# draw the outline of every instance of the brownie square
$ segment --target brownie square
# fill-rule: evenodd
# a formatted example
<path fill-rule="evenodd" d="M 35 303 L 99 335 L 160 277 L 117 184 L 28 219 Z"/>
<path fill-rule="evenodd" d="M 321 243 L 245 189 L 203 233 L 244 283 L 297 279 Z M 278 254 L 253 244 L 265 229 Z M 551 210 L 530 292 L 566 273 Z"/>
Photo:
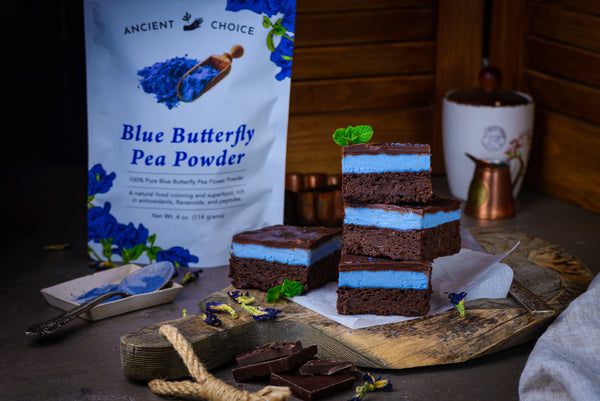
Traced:
<path fill-rule="evenodd" d="M 265 291 L 271 288 L 282 284 L 285 279 L 301 282 L 305 291 L 317 288 L 331 281 L 337 280 L 337 268 L 341 254 L 342 240 L 341 229 L 325 227 L 304 227 L 285 225 L 275 225 L 256 230 L 243 232 L 233 236 L 232 245 L 229 276 L 234 287 L 241 289 L 253 288 Z"/>
<path fill-rule="evenodd" d="M 459 252 L 461 244 L 460 227 L 460 201 L 443 198 L 438 198 L 426 204 L 408 204 L 404 205 L 376 204 L 363 205 L 353 204 L 346 204 L 343 231 L 343 253 L 412 261 L 423 260 L 431 260 L 438 257 L 451 255 Z"/>
<path fill-rule="evenodd" d="M 343 146 L 342 151 L 342 200 L 347 203 L 388 203 L 427 202 L 433 199 L 434 195 L 431 180 L 431 153 L 430 146 L 425 144 L 358 144 Z"/>
<path fill-rule="evenodd" d="M 346 315 L 359 314 L 422 316 L 428 313 L 431 293 L 431 261 L 401 261 L 385 258 L 377 258 L 360 255 L 351 255 L 343 254 L 339 268 L 339 286 L 337 292 L 337 313 Z"/>
<path fill-rule="evenodd" d="M 369 314 L 381 315 L 385 316 L 392 315 L 397 315 L 411 317 L 425 316 L 429 312 L 431 293 L 431 289 L 425 290 L 403 289 L 369 288 L 361 288 L 339 287 L 337 291 L 337 310 L 339 314 L 344 315 Z"/>

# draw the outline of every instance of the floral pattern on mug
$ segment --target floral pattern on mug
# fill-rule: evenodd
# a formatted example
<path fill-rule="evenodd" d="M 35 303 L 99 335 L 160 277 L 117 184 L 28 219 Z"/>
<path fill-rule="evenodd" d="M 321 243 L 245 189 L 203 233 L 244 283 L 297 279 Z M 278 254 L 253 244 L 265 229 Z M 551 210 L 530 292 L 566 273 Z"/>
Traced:
<path fill-rule="evenodd" d="M 531 143 L 532 139 L 531 131 L 527 131 L 522 133 L 517 137 L 511 140 L 507 148 L 505 149 L 504 154 L 510 158 L 508 159 L 517 158 L 523 166 L 525 162 L 523 152 L 531 147 Z M 525 169 L 522 170 L 518 178 L 519 179 L 523 177 L 525 173 Z"/>

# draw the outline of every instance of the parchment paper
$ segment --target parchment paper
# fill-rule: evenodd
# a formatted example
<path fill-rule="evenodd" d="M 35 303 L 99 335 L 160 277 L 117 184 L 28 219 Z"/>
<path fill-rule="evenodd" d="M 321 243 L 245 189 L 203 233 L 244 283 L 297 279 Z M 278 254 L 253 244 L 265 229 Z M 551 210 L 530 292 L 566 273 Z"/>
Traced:
<path fill-rule="evenodd" d="M 506 298 L 513 278 L 513 271 L 509 266 L 499 262 L 517 247 L 518 242 L 511 250 L 503 254 L 493 255 L 464 248 L 457 254 L 435 259 L 432 265 L 432 294 L 429 315 L 434 315 L 455 307 L 448 300 L 448 293 L 466 292 L 465 302 L 481 298 Z M 399 316 L 354 315 L 339 315 L 336 310 L 337 294 L 337 281 L 301 296 L 296 296 L 289 299 L 311 310 L 352 329 L 362 328 L 409 320 L 414 318 Z"/>

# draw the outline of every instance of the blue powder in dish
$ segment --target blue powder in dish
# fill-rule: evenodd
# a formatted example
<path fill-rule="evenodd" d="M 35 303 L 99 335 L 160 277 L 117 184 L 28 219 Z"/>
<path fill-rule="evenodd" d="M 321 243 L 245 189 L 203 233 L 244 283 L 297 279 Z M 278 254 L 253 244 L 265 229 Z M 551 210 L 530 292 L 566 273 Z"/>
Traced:
<path fill-rule="evenodd" d="M 93 288 L 73 300 L 80 304 L 82 304 L 97 297 L 113 291 L 123 291 L 128 293 L 131 295 L 137 295 L 153 291 L 159 288 L 165 282 L 165 278 L 161 275 L 153 275 L 155 276 L 143 277 L 141 281 L 136 281 L 142 285 L 131 285 L 134 283 L 129 283 L 126 287 L 122 288 L 117 284 L 110 284 L 103 286 Z M 101 302 L 106 303 L 123 298 L 118 295 Z"/>
<path fill-rule="evenodd" d="M 82 304 L 92 299 L 112 291 L 116 291 L 119 285 L 115 284 L 110 284 L 102 287 L 98 287 L 91 289 L 75 299 L 75 302 Z M 119 296 L 114 296 L 103 302 L 108 302 L 117 299 L 122 298 Z"/>
<path fill-rule="evenodd" d="M 206 65 L 200 67 L 193 71 L 182 80 L 179 90 L 179 94 L 184 101 L 191 101 L 198 97 L 207 84 L 215 77 L 219 74 L 220 71 L 210 66 Z"/>
<path fill-rule="evenodd" d="M 153 276 L 143 277 L 141 281 L 137 280 L 135 284 L 142 284 L 140 285 L 135 285 L 131 282 L 127 285 L 126 289 L 128 293 L 132 295 L 136 295 L 150 292 L 159 289 L 161 285 L 165 284 L 165 277 L 161 275 L 155 275 Z"/>
<path fill-rule="evenodd" d="M 147 93 L 155 95 L 158 103 L 163 103 L 170 109 L 176 107 L 180 100 L 177 96 L 177 85 L 182 76 L 193 67 L 198 64 L 197 60 L 180 57 L 176 57 L 162 62 L 158 62 L 150 66 L 145 67 L 137 72 L 140 79 L 140 84 L 143 90 Z"/>

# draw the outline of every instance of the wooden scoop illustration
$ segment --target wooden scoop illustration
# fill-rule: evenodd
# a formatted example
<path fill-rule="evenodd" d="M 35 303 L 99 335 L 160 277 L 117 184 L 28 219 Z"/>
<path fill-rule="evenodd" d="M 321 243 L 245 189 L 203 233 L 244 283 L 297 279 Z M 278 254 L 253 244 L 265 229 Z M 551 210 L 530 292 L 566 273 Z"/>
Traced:
<path fill-rule="evenodd" d="M 194 66 L 181 77 L 177 85 L 177 95 L 179 99 L 185 102 L 190 102 L 196 99 L 205 93 L 219 82 L 230 72 L 233 58 L 240 58 L 244 53 L 243 47 L 239 45 L 234 45 L 229 52 L 222 55 L 213 55 Z"/>

